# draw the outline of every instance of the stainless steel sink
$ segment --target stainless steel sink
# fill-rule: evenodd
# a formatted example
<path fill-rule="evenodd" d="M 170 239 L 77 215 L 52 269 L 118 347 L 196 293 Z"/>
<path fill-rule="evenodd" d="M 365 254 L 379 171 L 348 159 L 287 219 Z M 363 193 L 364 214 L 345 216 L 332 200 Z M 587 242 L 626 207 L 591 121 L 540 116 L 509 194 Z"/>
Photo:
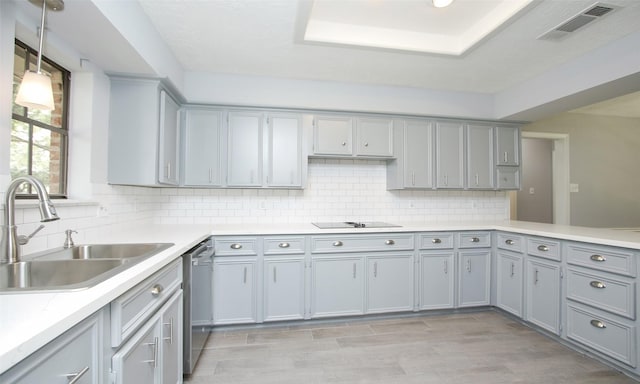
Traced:
<path fill-rule="evenodd" d="M 172 246 L 172 243 L 138 243 L 134 244 L 101 244 L 81 245 L 66 249 L 59 249 L 43 252 L 34 256 L 32 260 L 6 264 L 0 264 L 0 293 L 43 291 L 68 291 L 89 288 L 114 276 L 132 266 Z"/>
<path fill-rule="evenodd" d="M 118 244 L 97 244 L 79 245 L 66 249 L 61 249 L 51 252 L 47 252 L 36 258 L 46 260 L 87 259 L 128 259 L 142 257 L 152 255 L 160 252 L 172 246 L 174 243 L 120 243 Z"/>

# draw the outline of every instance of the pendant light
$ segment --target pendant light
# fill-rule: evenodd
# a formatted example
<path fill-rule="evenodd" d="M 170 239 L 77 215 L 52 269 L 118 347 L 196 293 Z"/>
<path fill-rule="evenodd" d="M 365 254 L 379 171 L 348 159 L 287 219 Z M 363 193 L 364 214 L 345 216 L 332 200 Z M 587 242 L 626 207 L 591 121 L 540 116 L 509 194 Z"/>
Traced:
<path fill-rule="evenodd" d="M 42 5 L 41 22 L 39 32 L 39 48 L 37 58 L 37 68 L 35 72 L 29 70 L 25 71 L 24 75 L 15 100 L 16 104 L 30 108 L 47 111 L 54 110 L 54 104 L 51 78 L 47 75 L 41 72 L 41 67 L 46 10 L 48 6 L 53 11 L 59 11 L 64 8 L 64 4 L 63 0 L 28 0 L 32 3 L 38 6 Z"/>

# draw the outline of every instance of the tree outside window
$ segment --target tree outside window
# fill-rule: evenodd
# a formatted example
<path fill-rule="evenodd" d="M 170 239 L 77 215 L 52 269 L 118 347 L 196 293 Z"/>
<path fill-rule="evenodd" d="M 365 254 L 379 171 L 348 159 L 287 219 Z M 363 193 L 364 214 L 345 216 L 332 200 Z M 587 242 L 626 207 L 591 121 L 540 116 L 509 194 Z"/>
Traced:
<path fill-rule="evenodd" d="M 12 179 L 20 176 L 31 175 L 42 181 L 52 197 L 66 197 L 66 191 L 68 128 L 67 118 L 70 72 L 44 57 L 42 57 L 41 71 L 51 77 L 53 89 L 55 107 L 54 111 L 42 111 L 23 107 L 13 103 L 12 114 L 12 125 L 10 151 L 10 170 Z M 16 95 L 24 73 L 27 69 L 36 71 L 37 52 L 16 39 L 15 45 L 13 87 L 13 101 Z M 17 197 L 28 197 L 35 194 L 30 184 L 24 182 Z"/>

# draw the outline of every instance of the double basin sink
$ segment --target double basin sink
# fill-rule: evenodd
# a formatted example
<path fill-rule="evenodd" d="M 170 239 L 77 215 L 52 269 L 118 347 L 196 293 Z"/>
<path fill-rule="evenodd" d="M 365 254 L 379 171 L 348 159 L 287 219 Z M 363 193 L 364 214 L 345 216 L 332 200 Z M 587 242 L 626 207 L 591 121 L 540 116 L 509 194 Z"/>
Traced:
<path fill-rule="evenodd" d="M 172 243 L 125 243 L 121 244 L 102 244 L 80 245 L 65 249 L 58 249 L 41 253 L 31 260 L 8 264 L 0 264 L 0 292 L 43 291 L 61 291 L 83 289 L 91 287 L 110 278 L 140 262 L 172 246 Z"/>

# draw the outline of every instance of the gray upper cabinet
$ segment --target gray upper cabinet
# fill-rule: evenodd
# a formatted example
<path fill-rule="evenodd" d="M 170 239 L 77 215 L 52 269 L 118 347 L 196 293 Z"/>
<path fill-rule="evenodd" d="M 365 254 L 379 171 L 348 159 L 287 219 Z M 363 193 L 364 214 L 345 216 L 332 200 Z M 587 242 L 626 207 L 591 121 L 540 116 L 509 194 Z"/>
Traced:
<path fill-rule="evenodd" d="M 313 136 L 313 155 L 327 155 L 350 156 L 353 152 L 352 146 L 353 134 L 353 118 L 346 116 L 315 116 L 313 124 L 314 125 Z"/>
<path fill-rule="evenodd" d="M 306 158 L 303 158 L 303 133 L 302 116 L 295 114 L 270 114 L 267 119 L 268 121 L 267 148 L 264 150 L 267 156 L 266 163 L 267 171 L 266 187 L 302 188 L 303 184 L 303 180 L 305 175 L 303 163 L 306 164 Z"/>
<path fill-rule="evenodd" d="M 312 155 L 319 157 L 336 157 L 391 158 L 393 154 L 393 120 L 389 118 L 369 117 L 358 117 L 335 115 L 318 115 L 313 117 L 313 140 Z"/>
<path fill-rule="evenodd" d="M 262 186 L 263 173 L 262 172 L 263 150 L 263 126 L 264 116 L 262 112 L 240 111 L 231 111 L 228 115 L 228 140 L 227 171 L 227 185 L 231 187 L 258 187 Z"/>
<path fill-rule="evenodd" d="M 183 168 L 184 185 L 191 186 L 222 186 L 221 172 L 222 156 L 223 110 L 193 109 L 184 109 L 184 119 L 183 140 L 184 144 L 183 155 Z"/>
<path fill-rule="evenodd" d="M 466 126 L 467 136 L 467 189 L 494 189 L 494 171 L 493 150 L 494 146 L 493 139 L 493 127 L 486 125 L 475 125 L 471 124 Z"/>
<path fill-rule="evenodd" d="M 456 122 L 436 122 L 435 129 L 436 175 L 436 187 L 444 189 L 460 189 L 464 187 L 464 124 Z"/>
<path fill-rule="evenodd" d="M 396 159 L 390 161 L 387 167 L 387 189 L 395 189 L 414 188 L 429 189 L 433 187 L 433 131 L 432 124 L 429 120 L 408 119 L 396 121 L 394 129 L 394 152 L 396 155 Z"/>
<path fill-rule="evenodd" d="M 518 166 L 520 163 L 520 131 L 518 126 L 498 126 L 496 129 L 496 164 L 500 166 Z"/>
<path fill-rule="evenodd" d="M 177 185 L 179 180 L 178 176 L 179 164 L 178 102 L 159 80 L 112 77 L 111 84 L 108 149 L 108 182 L 112 184 L 139 185 L 153 186 L 158 185 Z"/>
<path fill-rule="evenodd" d="M 355 155 L 365 157 L 369 156 L 374 157 L 393 157 L 393 148 L 392 144 L 393 140 L 393 120 L 386 118 L 356 118 L 356 135 L 357 145 Z"/>

